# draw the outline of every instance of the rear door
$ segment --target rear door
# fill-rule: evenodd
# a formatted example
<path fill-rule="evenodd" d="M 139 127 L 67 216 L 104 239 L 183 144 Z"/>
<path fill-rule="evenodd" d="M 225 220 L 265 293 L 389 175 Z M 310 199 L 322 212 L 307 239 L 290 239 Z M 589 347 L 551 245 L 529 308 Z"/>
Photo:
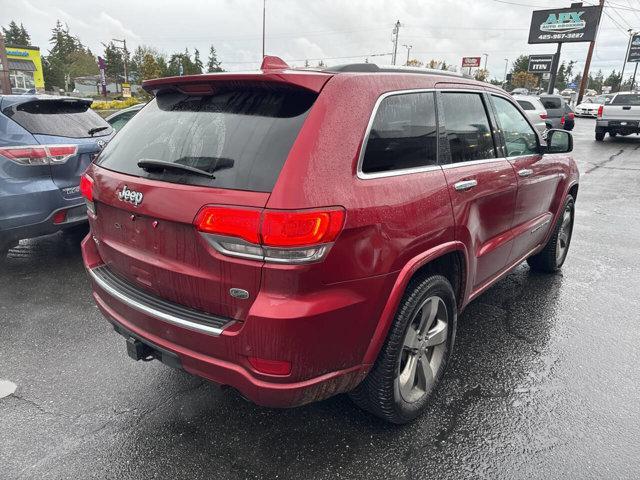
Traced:
<path fill-rule="evenodd" d="M 548 123 L 550 123 L 552 128 L 562 128 L 564 113 L 563 101 L 560 97 L 550 96 L 541 96 L 540 100 L 544 107 L 547 113 L 547 117 Z"/>
<path fill-rule="evenodd" d="M 113 273 L 144 289 L 173 302 L 216 315 L 243 321 L 260 288 L 262 261 L 225 256 L 215 249 L 210 237 L 197 231 L 192 222 L 204 205 L 232 206 L 257 210 L 265 206 L 282 167 L 317 94 L 306 90 L 265 84 L 236 84 L 218 85 L 215 93 L 189 94 L 173 91 L 161 93 L 127 123 L 107 146 L 89 172 L 94 180 L 95 217 L 90 220 L 101 258 Z M 178 168 L 141 168 L 138 164 L 141 160 L 165 162 L 210 172 L 209 176 L 192 173 Z M 249 299 L 230 296 L 230 289 L 246 290 Z"/>
<path fill-rule="evenodd" d="M 487 101 L 482 91 L 441 91 L 439 113 L 444 117 L 446 136 L 444 159 L 449 161 L 443 167 L 449 190 L 456 226 L 456 238 L 466 244 L 470 258 L 470 273 L 473 280 L 473 290 L 477 290 L 505 268 L 511 249 L 509 233 L 512 223 L 516 197 L 516 181 L 512 165 L 504 158 L 499 158 L 494 139 L 494 132 L 490 122 Z"/>
<path fill-rule="evenodd" d="M 513 246 L 508 263 L 512 263 L 525 257 L 542 242 L 552 223 L 552 203 L 560 178 L 561 169 L 551 155 L 542 155 L 537 134 L 516 106 L 508 98 L 497 95 L 490 95 L 495 112 L 501 139 L 508 161 L 512 164 L 517 176 L 518 192 L 512 230 Z"/>

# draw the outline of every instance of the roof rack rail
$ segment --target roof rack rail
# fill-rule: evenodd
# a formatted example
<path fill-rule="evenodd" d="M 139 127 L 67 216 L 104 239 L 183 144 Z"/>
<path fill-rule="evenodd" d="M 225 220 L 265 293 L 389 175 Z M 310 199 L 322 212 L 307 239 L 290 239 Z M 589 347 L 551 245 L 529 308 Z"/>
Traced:
<path fill-rule="evenodd" d="M 409 73 L 435 75 L 449 76 L 461 78 L 473 78 L 470 76 L 465 74 L 443 70 L 423 68 L 396 66 L 382 66 L 372 63 L 355 63 L 351 64 L 345 64 L 329 67 L 322 70 L 327 72 L 336 73 L 356 72 L 365 73 Z"/>

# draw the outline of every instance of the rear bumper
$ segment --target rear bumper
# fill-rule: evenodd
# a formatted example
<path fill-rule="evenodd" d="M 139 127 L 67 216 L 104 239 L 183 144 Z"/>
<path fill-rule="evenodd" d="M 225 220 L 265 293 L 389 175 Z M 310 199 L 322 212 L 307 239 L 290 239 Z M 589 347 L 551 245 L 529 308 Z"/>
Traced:
<path fill-rule="evenodd" d="M 598 119 L 596 123 L 596 128 L 603 130 L 612 130 L 624 132 L 635 133 L 640 132 L 640 124 L 639 120 L 624 120 L 612 119 L 602 120 Z"/>
<path fill-rule="evenodd" d="M 62 229 L 87 222 L 86 208 L 84 199 L 78 196 L 69 198 L 65 197 L 61 191 L 49 177 L 37 177 L 29 180 L 11 181 L 4 179 L 0 179 L 0 244 L 14 243 L 22 239 L 35 237 L 57 232 Z M 60 210 L 68 210 L 67 220 L 56 225 L 53 221 L 53 215 Z"/>
<path fill-rule="evenodd" d="M 260 291 L 251 307 L 249 314 L 244 321 L 230 321 L 223 325 L 219 332 L 206 332 L 151 315 L 106 289 L 91 274 L 94 299 L 102 312 L 120 333 L 125 332 L 176 357 L 184 370 L 218 384 L 232 387 L 254 403 L 270 407 L 292 407 L 323 399 L 353 389 L 364 379 L 371 365 L 362 363 L 388 295 L 385 290 L 393 285 L 395 275 L 363 279 L 327 287 L 325 291 L 314 293 L 311 298 L 292 295 L 285 299 Z M 287 375 L 271 375 L 255 370 L 248 360 L 249 356 L 291 362 L 291 372 Z M 82 248 L 85 265 L 89 270 L 99 268 L 102 263 L 92 238 L 88 236 L 83 242 Z"/>

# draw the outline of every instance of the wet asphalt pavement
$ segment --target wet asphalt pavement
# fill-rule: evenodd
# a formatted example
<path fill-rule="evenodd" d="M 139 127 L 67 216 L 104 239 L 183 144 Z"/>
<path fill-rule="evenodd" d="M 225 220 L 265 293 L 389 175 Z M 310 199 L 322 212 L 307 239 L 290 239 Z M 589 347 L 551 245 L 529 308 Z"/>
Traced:
<path fill-rule="evenodd" d="M 276 478 L 365 478 L 521 478 L 632 479 L 640 472 L 640 273 L 640 137 L 594 142 L 594 120 L 577 119 L 574 154 L 582 172 L 574 234 L 568 259 L 560 275 L 536 275 L 524 264 L 470 305 L 460 319 L 454 355 L 443 384 L 424 417 L 405 427 L 390 426 L 359 410 L 344 396 L 293 410 L 273 410 L 254 406 L 233 393 L 157 363 L 134 362 L 127 357 L 124 340 L 114 332 L 93 304 L 76 239 L 56 235 L 21 243 L 0 266 L 0 378 L 17 384 L 16 392 L 0 399 L 0 479 L 170 478 L 215 479 Z"/>

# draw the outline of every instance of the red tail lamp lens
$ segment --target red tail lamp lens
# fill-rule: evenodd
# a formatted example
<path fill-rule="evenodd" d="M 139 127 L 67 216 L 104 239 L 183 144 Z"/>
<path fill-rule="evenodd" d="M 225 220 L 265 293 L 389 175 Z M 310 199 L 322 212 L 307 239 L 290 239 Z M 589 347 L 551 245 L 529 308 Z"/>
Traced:
<path fill-rule="evenodd" d="M 265 210 L 262 228 L 262 243 L 267 246 L 286 247 L 314 245 L 333 241 L 341 231 L 344 219 L 344 211 L 340 209 L 335 210 L 290 212 Z"/>
<path fill-rule="evenodd" d="M 200 211 L 195 221 L 196 228 L 202 232 L 229 236 L 238 237 L 255 244 L 259 243 L 260 210 L 226 207 L 206 207 Z"/>
<path fill-rule="evenodd" d="M 602 105 L 600 105 L 598 109 L 597 116 L 598 118 L 602 118 L 603 114 L 603 110 L 604 106 Z"/>
<path fill-rule="evenodd" d="M 67 212 L 66 210 L 63 210 L 59 211 L 54 214 L 52 219 L 54 224 L 60 224 L 65 222 L 67 217 Z"/>
<path fill-rule="evenodd" d="M 89 201 L 93 201 L 93 179 L 87 175 L 82 175 L 80 179 L 80 191 L 82 195 Z"/>
<path fill-rule="evenodd" d="M 249 357 L 248 360 L 252 367 L 257 371 L 261 373 L 273 375 L 288 375 L 291 371 L 291 363 L 287 361 L 262 359 L 255 357 Z"/>

